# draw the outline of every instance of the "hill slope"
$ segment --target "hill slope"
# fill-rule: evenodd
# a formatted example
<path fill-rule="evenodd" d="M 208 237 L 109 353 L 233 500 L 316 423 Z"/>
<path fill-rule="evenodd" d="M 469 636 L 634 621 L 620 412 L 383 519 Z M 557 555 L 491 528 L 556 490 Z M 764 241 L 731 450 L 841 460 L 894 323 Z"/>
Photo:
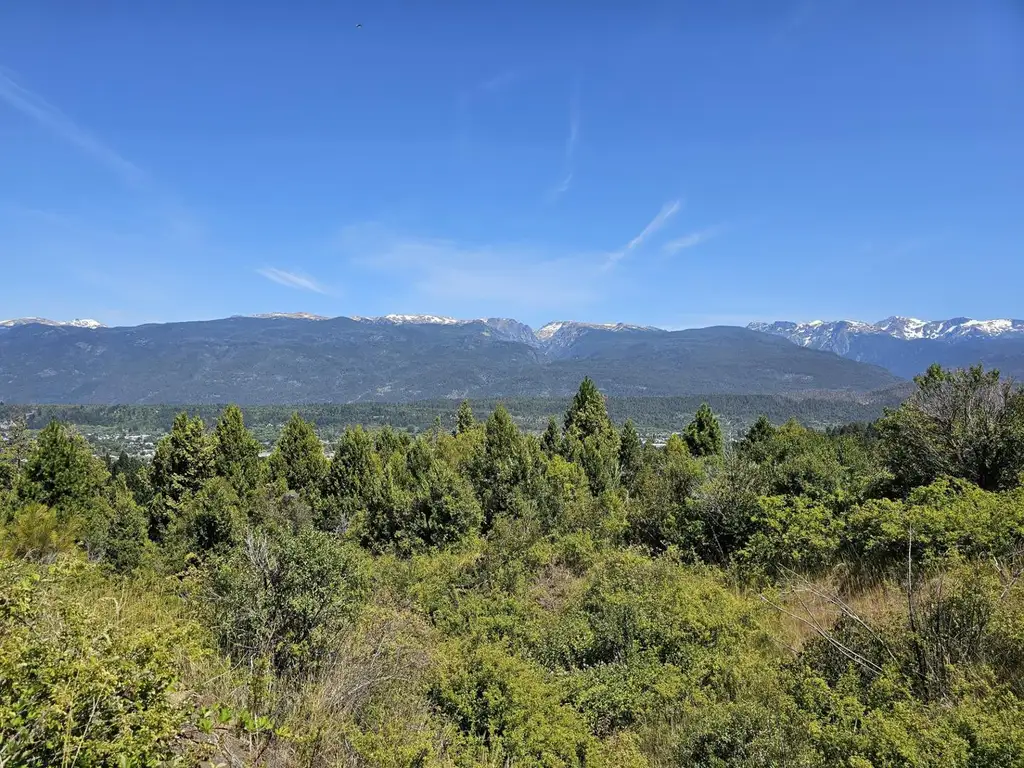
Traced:
<path fill-rule="evenodd" d="M 0 399 L 7 402 L 74 403 L 213 403 L 399 402 L 439 398 L 533 396 L 563 397 L 573 393 L 584 374 L 593 376 L 607 394 L 615 396 L 663 396 L 702 393 L 768 394 L 815 390 L 867 391 L 887 387 L 899 380 L 883 369 L 843 359 L 830 353 L 798 347 L 781 338 L 740 328 L 722 327 L 673 332 L 617 326 L 611 328 L 573 325 L 569 339 L 562 330 L 555 345 L 523 342 L 525 325 L 493 320 L 446 322 L 380 322 L 376 319 L 312 319 L 276 316 L 110 328 L 86 328 L 25 324 L 0 332 Z"/>

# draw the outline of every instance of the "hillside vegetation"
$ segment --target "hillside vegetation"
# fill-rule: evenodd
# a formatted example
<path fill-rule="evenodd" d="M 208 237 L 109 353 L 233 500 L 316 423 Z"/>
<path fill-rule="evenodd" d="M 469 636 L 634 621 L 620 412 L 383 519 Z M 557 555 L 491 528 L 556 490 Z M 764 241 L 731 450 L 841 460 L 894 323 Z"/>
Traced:
<path fill-rule="evenodd" d="M 662 448 L 642 442 L 632 421 L 616 425 L 593 381 L 585 379 L 563 415 L 537 436 L 522 432 L 502 405 L 478 421 L 468 402 L 457 409 L 451 427 L 418 434 L 350 427 L 338 437 L 329 460 L 312 425 L 295 414 L 266 459 L 236 406 L 225 407 L 213 425 L 180 413 L 151 460 L 101 461 L 74 428 L 54 420 L 31 439 L 23 423 L 8 430 L 0 457 L 0 765 L 519 766 L 962 766 L 1024 766 L 1024 391 L 992 372 L 933 368 L 918 379 L 915 394 L 875 423 L 821 432 L 759 418 L 739 441 L 729 441 L 708 405 Z"/>
<path fill-rule="evenodd" d="M 29 324 L 0 332 L 0 401 L 21 403 L 134 404 L 285 404 L 383 402 L 397 403 L 445 398 L 570 397 L 585 374 L 599 380 L 609 396 L 657 397 L 712 393 L 774 394 L 821 390 L 865 392 L 898 384 L 901 380 L 879 367 L 844 359 L 831 353 L 800 348 L 779 337 L 740 328 L 723 327 L 681 331 L 580 328 L 558 346 L 541 349 L 482 321 L 454 324 L 373 324 L 345 318 L 319 320 L 239 317 L 212 321 L 157 324 L 120 328 L 76 328 Z"/>
<path fill-rule="evenodd" d="M 778 425 L 792 417 L 806 425 L 821 428 L 857 421 L 872 421 L 882 415 L 884 407 L 896 407 L 914 387 L 909 384 L 871 393 L 818 392 L 805 395 L 715 395 L 662 398 L 607 398 L 608 415 L 618 424 L 630 418 L 642 435 L 659 441 L 686 425 L 703 402 L 710 403 L 728 435 L 741 436 L 762 414 Z M 182 409 L 213 424 L 224 405 L 0 405 L 0 424 L 24 420 L 30 430 L 37 431 L 54 419 L 74 425 L 101 452 L 150 453 L 157 439 L 170 431 L 175 417 Z M 332 443 L 348 426 L 362 425 L 370 429 L 388 426 L 415 434 L 435 427 L 437 423 L 449 431 L 455 424 L 455 406 L 449 399 L 408 403 L 317 404 L 292 406 L 259 405 L 242 407 L 246 425 L 266 447 L 270 447 L 294 412 L 314 425 L 321 439 Z M 526 431 L 541 433 L 552 416 L 562 417 L 572 398 L 537 398 L 479 399 L 470 401 L 473 410 L 488 414 L 502 402 L 518 425 Z"/>

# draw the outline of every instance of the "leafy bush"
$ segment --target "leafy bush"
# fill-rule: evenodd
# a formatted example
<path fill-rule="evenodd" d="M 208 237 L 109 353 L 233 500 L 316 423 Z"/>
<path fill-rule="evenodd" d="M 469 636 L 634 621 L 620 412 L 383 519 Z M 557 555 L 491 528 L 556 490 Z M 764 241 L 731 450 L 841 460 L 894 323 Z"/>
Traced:
<path fill-rule="evenodd" d="M 6 765 L 128 765 L 157 766 L 173 756 L 174 738 L 188 714 L 174 699 L 176 656 L 194 645 L 195 628 L 169 622 L 167 614 L 132 603 L 120 604 L 112 617 L 97 609 L 94 600 L 117 600 L 116 596 L 95 591 L 96 569 L 73 561 L 60 561 L 51 568 L 36 569 L 0 560 L 0 760 Z"/>
<path fill-rule="evenodd" d="M 276 670 L 302 672 L 316 667 L 330 659 L 336 635 L 351 621 L 366 592 L 366 558 L 357 547 L 340 543 L 328 534 L 308 527 L 294 533 L 285 529 L 270 535 L 265 531 L 253 531 L 215 573 L 212 586 L 213 625 L 223 648 L 235 658 L 268 659 Z"/>

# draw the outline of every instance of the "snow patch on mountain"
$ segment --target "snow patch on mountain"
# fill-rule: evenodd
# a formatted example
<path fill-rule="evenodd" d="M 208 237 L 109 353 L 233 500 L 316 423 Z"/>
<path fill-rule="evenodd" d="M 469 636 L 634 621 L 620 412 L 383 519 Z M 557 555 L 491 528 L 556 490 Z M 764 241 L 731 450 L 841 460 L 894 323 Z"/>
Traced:
<path fill-rule="evenodd" d="M 329 319 L 325 316 L 302 312 L 287 313 L 283 312 L 273 312 L 271 313 L 264 313 L 252 315 L 250 317 L 262 319 L 290 319 L 313 320 L 324 320 Z"/>
<path fill-rule="evenodd" d="M 846 320 L 829 322 L 815 321 L 800 323 L 786 321 L 749 323 L 748 329 L 782 336 L 799 345 L 816 349 L 828 350 L 843 354 L 849 349 L 850 337 L 864 334 L 882 334 L 906 341 L 926 339 L 952 342 L 965 339 L 993 338 L 1009 334 L 1024 334 L 1024 320 L 1007 319 L 979 320 L 963 317 L 937 321 L 927 321 L 909 317 L 893 316 L 872 324 Z"/>
<path fill-rule="evenodd" d="M 5 320 L 0 321 L 0 327 L 13 327 L 25 325 L 36 324 L 57 327 L 74 327 L 90 329 L 102 328 L 107 326 L 94 319 L 76 319 L 68 321 L 58 321 L 45 318 L 35 317 L 25 317 Z"/>

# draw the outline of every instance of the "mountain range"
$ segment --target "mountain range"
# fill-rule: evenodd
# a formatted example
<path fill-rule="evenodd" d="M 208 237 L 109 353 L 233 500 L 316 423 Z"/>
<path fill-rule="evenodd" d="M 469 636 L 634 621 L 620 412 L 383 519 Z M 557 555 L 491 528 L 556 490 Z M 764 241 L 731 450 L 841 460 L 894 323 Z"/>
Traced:
<path fill-rule="evenodd" d="M 551 323 L 534 332 L 528 325 L 506 318 L 463 320 L 437 316 L 393 315 L 371 318 L 273 314 L 260 316 L 111 328 L 40 322 L 9 322 L 0 331 L 0 400 L 10 403 L 297 403 L 400 402 L 438 398 L 535 396 L 569 396 L 587 374 L 611 396 L 669 396 L 699 394 L 765 394 L 830 392 L 863 393 L 899 385 L 900 378 L 878 366 L 845 359 L 830 352 L 801 347 L 775 335 L 729 326 L 677 331 L 621 324 Z"/>
<path fill-rule="evenodd" d="M 512 318 L 457 319 L 445 316 L 396 314 L 374 317 L 326 317 L 304 313 L 272 313 L 215 320 L 108 328 L 93 320 L 55 321 L 32 317 L 0 322 L 0 401 L 51 403 L 296 403 L 403 402 L 437 398 L 537 396 L 562 397 L 571 393 L 585 374 L 593 377 L 607 394 L 615 396 L 673 396 L 699 394 L 774 394 L 824 392 L 864 393 L 896 386 L 937 362 L 949 368 L 982 363 L 1024 379 L 1024 321 L 1011 319 L 926 321 L 896 316 L 871 324 L 857 321 L 752 323 L 746 328 L 725 326 L 678 331 L 618 323 L 551 322 L 536 330 Z"/>
<path fill-rule="evenodd" d="M 909 378 L 921 372 L 934 362 L 947 367 L 963 367 L 980 363 L 1018 378 L 1024 377 L 1024 320 L 1011 319 L 979 320 L 961 317 L 938 321 L 926 321 L 906 317 L 894 316 L 873 324 L 848 320 L 833 321 L 750 323 L 748 329 L 782 337 L 801 347 L 832 352 L 848 359 L 879 365 L 900 377 Z"/>

